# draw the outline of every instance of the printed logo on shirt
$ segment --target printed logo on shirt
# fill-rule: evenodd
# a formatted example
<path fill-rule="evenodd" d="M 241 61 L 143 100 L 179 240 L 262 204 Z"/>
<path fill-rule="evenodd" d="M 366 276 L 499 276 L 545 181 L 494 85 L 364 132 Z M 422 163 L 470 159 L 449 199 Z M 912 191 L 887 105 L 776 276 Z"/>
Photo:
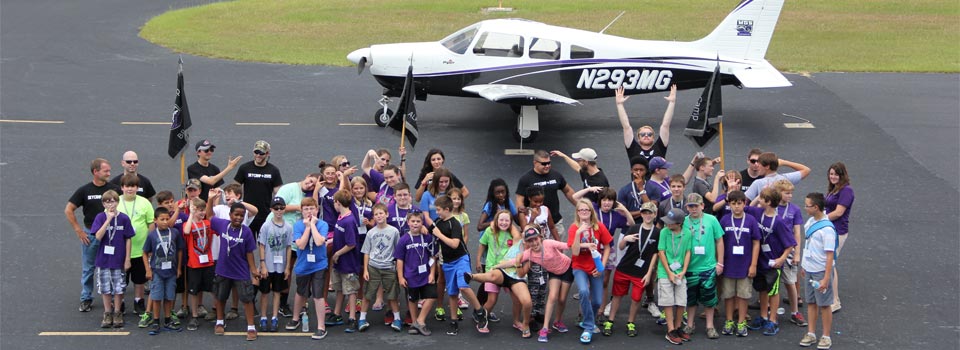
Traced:
<path fill-rule="evenodd" d="M 743 227 L 743 228 L 732 226 L 728 226 L 723 228 L 725 229 L 723 230 L 733 233 L 735 233 L 739 231 L 742 233 L 750 233 L 750 228 L 748 227 Z"/>
<path fill-rule="evenodd" d="M 406 249 L 423 248 L 428 248 L 430 247 L 432 243 L 430 242 L 418 243 L 420 242 L 412 242 L 414 243 L 410 243 L 405 246 Z"/>
<path fill-rule="evenodd" d="M 338 222 L 338 224 L 335 224 L 335 229 L 339 232 L 345 232 L 345 228 L 341 227 Z"/>
<path fill-rule="evenodd" d="M 102 196 L 103 195 L 88 195 L 86 199 L 89 201 L 96 200 L 101 200 Z"/>
<path fill-rule="evenodd" d="M 551 180 L 533 183 L 532 185 L 535 186 L 546 187 L 549 185 L 557 185 L 557 180 L 555 179 L 551 179 Z"/>
<path fill-rule="evenodd" d="M 249 178 L 257 178 L 268 179 L 272 179 L 272 174 L 249 173 L 248 173 L 246 177 Z"/>

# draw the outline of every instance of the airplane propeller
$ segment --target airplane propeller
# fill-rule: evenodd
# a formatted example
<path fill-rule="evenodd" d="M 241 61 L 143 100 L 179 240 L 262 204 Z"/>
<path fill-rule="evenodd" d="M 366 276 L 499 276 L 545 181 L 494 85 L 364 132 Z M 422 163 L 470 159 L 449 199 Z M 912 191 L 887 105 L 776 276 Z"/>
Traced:
<path fill-rule="evenodd" d="M 365 68 L 366 67 L 367 59 L 366 57 L 362 57 L 357 64 L 358 75 L 361 75 Z"/>

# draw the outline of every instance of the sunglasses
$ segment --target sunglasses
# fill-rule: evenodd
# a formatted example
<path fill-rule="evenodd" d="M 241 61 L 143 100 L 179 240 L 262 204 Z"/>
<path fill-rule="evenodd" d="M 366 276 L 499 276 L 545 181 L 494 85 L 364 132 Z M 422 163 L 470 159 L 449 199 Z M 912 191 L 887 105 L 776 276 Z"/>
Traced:
<path fill-rule="evenodd" d="M 279 207 L 274 207 L 270 209 L 277 211 L 282 211 L 286 208 L 285 207 L 277 206 Z"/>
<path fill-rule="evenodd" d="M 749 163 L 753 164 L 757 164 L 759 161 L 759 159 L 749 159 Z"/>
<path fill-rule="evenodd" d="M 139 160 L 125 160 L 123 161 L 127 164 L 138 164 L 139 162 Z"/>
<path fill-rule="evenodd" d="M 267 154 L 269 152 L 265 152 L 260 150 L 255 150 L 252 152 L 256 155 L 258 155 L 262 156 Z"/>
<path fill-rule="evenodd" d="M 537 162 L 543 166 L 549 166 L 551 165 L 551 161 L 541 162 L 543 161 L 539 161 Z"/>
<path fill-rule="evenodd" d="M 637 134 L 641 137 L 653 137 L 654 135 L 654 133 L 650 132 L 642 132 Z"/>
<path fill-rule="evenodd" d="M 206 150 L 202 150 L 199 152 L 208 153 L 212 153 L 214 150 L 211 148 Z"/>
<path fill-rule="evenodd" d="M 347 167 L 351 165 L 351 164 L 348 160 L 347 162 L 343 162 L 338 166 L 343 167 Z"/>
<path fill-rule="evenodd" d="M 687 206 L 686 207 L 690 208 L 692 207 L 696 207 L 700 205 L 701 204 L 695 203 L 689 203 L 685 205 Z"/>

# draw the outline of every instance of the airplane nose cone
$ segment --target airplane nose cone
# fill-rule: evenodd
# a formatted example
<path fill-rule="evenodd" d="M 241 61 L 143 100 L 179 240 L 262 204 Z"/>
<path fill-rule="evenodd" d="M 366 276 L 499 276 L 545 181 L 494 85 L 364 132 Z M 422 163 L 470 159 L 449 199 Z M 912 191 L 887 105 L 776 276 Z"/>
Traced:
<path fill-rule="evenodd" d="M 347 55 L 347 59 L 355 64 L 359 64 L 362 59 L 366 58 L 367 64 L 371 63 L 370 54 L 370 48 L 363 48 L 362 49 L 358 49 L 354 51 Z"/>

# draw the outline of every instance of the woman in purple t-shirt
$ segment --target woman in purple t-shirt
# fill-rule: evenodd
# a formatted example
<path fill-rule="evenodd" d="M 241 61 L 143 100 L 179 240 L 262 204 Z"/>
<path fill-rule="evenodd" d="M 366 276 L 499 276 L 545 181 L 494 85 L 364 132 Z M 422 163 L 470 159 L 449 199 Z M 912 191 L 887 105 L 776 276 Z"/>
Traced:
<path fill-rule="evenodd" d="M 836 249 L 836 254 L 839 257 L 848 233 L 849 218 L 854 200 L 854 192 L 850 184 L 849 174 L 843 162 L 836 162 L 829 167 L 828 174 L 828 189 L 825 199 L 825 209 L 827 216 L 834 225 L 838 235 L 839 243 Z M 833 288 L 834 302 L 832 305 L 832 312 L 838 311 L 841 307 L 838 291 L 838 284 L 839 284 L 836 266 L 834 264 L 833 275 Z"/>

